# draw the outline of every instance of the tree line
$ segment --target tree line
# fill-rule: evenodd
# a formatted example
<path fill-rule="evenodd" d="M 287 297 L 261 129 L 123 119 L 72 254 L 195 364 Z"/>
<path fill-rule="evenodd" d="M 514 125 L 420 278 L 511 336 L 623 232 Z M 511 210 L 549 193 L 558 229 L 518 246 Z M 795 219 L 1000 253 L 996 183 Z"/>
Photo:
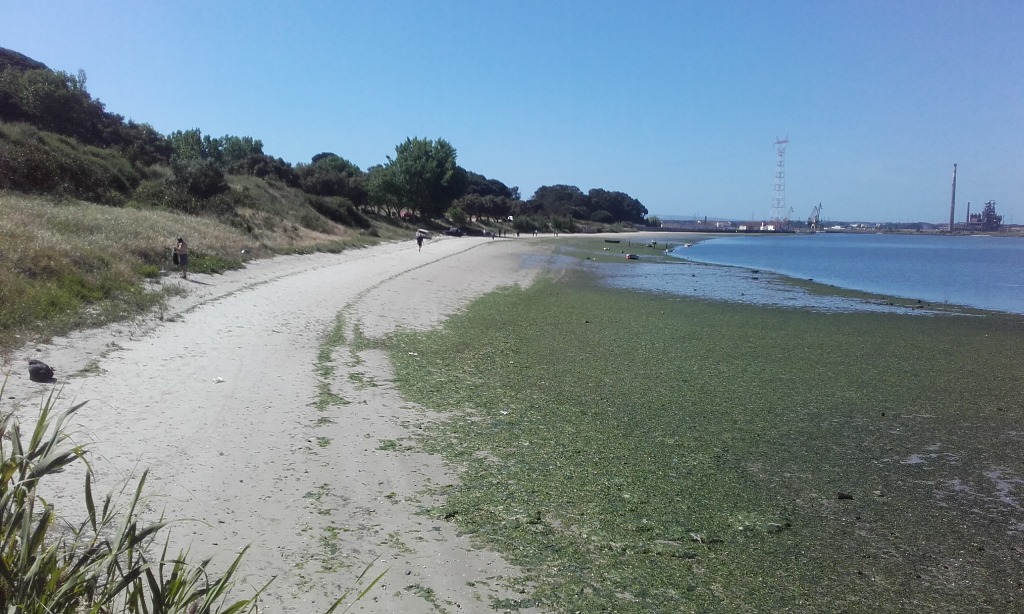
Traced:
<path fill-rule="evenodd" d="M 0 132 L 0 188 L 41 193 L 55 192 L 114 205 L 134 201 L 166 206 L 197 213 L 232 207 L 226 175 L 247 175 L 299 189 L 317 203 L 322 199 L 382 215 L 430 220 L 445 218 L 459 225 L 474 221 L 512 223 L 517 229 L 530 230 L 545 226 L 571 232 L 579 222 L 645 224 L 648 220 L 646 207 L 625 193 L 595 188 L 586 193 L 570 185 L 542 186 L 528 199 L 522 199 L 518 188 L 464 169 L 457 162 L 457 149 L 445 139 L 406 138 L 384 162 L 365 170 L 331 151 L 317 154 L 307 163 L 292 164 L 263 152 L 263 142 L 250 136 L 209 136 L 197 128 L 161 134 L 148 124 L 134 122 L 109 111 L 87 91 L 84 70 L 74 75 L 52 69 L 15 51 L 0 48 L 0 121 L 5 123 Z"/>

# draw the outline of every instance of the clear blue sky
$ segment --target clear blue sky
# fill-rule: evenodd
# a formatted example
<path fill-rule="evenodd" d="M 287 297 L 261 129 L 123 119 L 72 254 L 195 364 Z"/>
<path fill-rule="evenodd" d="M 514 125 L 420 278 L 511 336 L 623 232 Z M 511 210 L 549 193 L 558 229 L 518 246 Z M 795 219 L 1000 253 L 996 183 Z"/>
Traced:
<path fill-rule="evenodd" d="M 1007 222 L 1024 223 L 1024 3 L 1019 0 L 688 1 L 432 0 L 360 1 L 177 0 L 162 2 L 131 0 L 11 0 L 0 9 L 0 44 L 67 72 L 86 71 L 88 91 L 113 111 L 165 133 L 197 127 L 211 136 L 236 135 L 262 139 L 266 153 L 298 164 L 323 151 L 338 153 L 364 169 L 383 162 L 406 137 L 443 138 L 455 145 L 462 167 L 518 187 L 526 198 L 539 186 L 559 183 L 627 192 L 657 215 L 766 219 L 771 211 L 776 165 L 775 139 L 788 136 L 785 196 L 795 219 L 806 219 L 817 202 L 828 220 L 948 222 L 952 166 L 958 164 L 957 220 L 992 199 Z"/>

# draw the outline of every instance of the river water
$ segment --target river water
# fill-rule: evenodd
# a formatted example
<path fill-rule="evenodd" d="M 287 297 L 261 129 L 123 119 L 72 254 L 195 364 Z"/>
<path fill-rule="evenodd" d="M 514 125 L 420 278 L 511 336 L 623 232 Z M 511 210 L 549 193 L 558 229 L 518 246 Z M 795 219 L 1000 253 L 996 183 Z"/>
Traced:
<path fill-rule="evenodd" d="M 783 276 L 882 295 L 917 299 L 925 303 L 959 305 L 1024 315 L 1024 239 L 1008 237 L 881 234 L 821 233 L 817 234 L 755 235 L 734 235 L 713 238 L 668 250 L 667 255 L 687 261 L 729 266 L 712 268 L 713 274 L 695 272 L 693 268 L 662 265 L 648 271 L 621 269 L 607 278 L 615 286 L 701 296 L 716 299 L 832 310 L 884 310 L 885 303 L 820 298 L 784 283 Z"/>

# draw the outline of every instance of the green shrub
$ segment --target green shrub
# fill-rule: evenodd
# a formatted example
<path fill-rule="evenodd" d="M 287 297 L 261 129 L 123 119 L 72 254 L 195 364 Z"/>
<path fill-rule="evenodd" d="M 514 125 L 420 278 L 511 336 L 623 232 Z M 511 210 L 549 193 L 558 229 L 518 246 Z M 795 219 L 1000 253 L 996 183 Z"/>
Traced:
<path fill-rule="evenodd" d="M 553 216 L 550 220 L 550 224 L 551 228 L 557 231 L 570 233 L 576 231 L 577 227 L 575 220 L 571 217 L 567 216 Z"/>
<path fill-rule="evenodd" d="M 26 124 L 0 125 L 0 189 L 9 189 L 32 193 L 50 193 L 108 204 L 122 205 L 141 180 L 140 176 L 128 160 L 117 151 L 86 146 L 70 138 L 41 131 Z"/>
<path fill-rule="evenodd" d="M 231 259 L 225 258 L 216 254 L 192 251 L 189 265 L 189 270 L 196 273 L 204 273 L 217 274 L 232 270 L 243 268 L 244 264 L 241 259 Z"/>
<path fill-rule="evenodd" d="M 177 161 L 172 163 L 173 176 L 173 183 L 190 196 L 198 200 L 205 200 L 226 192 L 229 188 L 223 171 L 214 160 L 201 160 Z"/>
<path fill-rule="evenodd" d="M 324 217 L 338 224 L 364 229 L 369 229 L 372 225 L 371 221 L 350 201 L 342 197 L 322 197 L 310 196 L 306 200 L 312 208 Z"/>

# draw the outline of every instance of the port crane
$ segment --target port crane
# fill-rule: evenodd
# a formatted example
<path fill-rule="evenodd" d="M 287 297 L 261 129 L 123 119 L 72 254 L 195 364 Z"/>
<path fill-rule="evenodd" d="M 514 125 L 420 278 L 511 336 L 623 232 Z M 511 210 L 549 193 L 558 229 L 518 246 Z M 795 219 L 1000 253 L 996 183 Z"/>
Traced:
<path fill-rule="evenodd" d="M 819 228 L 822 206 L 820 202 L 819 204 L 813 207 L 810 217 L 808 219 L 808 226 L 812 232 L 816 232 Z"/>

